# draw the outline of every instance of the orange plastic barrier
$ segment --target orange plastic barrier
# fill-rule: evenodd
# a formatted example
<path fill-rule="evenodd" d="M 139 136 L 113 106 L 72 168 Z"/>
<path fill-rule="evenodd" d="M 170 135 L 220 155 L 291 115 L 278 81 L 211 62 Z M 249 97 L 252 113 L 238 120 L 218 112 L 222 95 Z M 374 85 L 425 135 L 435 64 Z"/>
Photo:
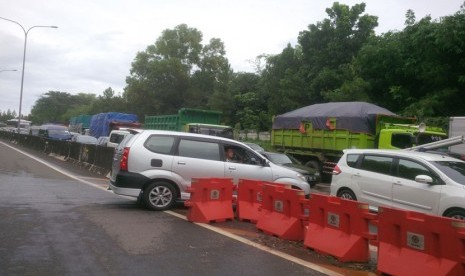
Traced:
<path fill-rule="evenodd" d="M 436 216 L 410 211 L 406 211 L 384 207 L 379 209 L 378 236 L 378 261 L 377 268 L 379 272 L 395 275 L 407 275 L 411 276 L 418 275 L 465 275 L 465 222 L 448 218 Z"/>
<path fill-rule="evenodd" d="M 308 201 L 305 197 L 303 191 L 291 189 L 292 188 L 280 185 L 263 184 L 263 198 L 261 212 L 256 225 L 257 228 L 265 233 L 276 236 L 283 239 L 297 241 L 302 241 L 304 236 L 304 221 L 308 220 Z"/>
<path fill-rule="evenodd" d="M 255 180 L 240 179 L 237 189 L 236 214 L 239 220 L 247 220 L 253 223 L 257 222 L 260 215 L 260 209 L 262 201 L 263 193 L 262 191 L 264 183 L 266 182 Z"/>
<path fill-rule="evenodd" d="M 312 194 L 310 200 L 310 212 L 308 228 L 304 240 L 304 246 L 312 249 L 319 253 L 327 254 L 336 257 L 339 261 L 346 262 L 350 261 L 359 262 L 366 262 L 370 260 L 369 247 L 369 241 L 376 238 L 376 235 L 369 233 L 369 221 L 376 219 L 376 215 L 369 213 L 368 205 L 363 203 L 343 199 L 336 197 L 319 194 Z"/>
<path fill-rule="evenodd" d="M 190 199 L 185 202 L 184 205 L 189 208 L 187 216 L 188 221 L 192 222 L 207 223 L 215 221 L 218 222 L 234 218 L 233 207 L 232 209 L 233 191 L 234 186 L 233 184 L 233 180 L 228 178 L 206 178 L 204 179 L 192 179 L 191 186 L 188 190 L 191 194 Z"/>

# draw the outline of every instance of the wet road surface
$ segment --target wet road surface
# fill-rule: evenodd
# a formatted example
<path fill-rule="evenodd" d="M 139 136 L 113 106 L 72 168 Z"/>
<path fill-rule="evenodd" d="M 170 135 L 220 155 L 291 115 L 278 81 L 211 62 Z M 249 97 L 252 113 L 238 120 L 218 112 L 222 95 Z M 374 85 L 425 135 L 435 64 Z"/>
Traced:
<path fill-rule="evenodd" d="M 0 275 L 130 275 L 138 273 L 164 275 L 194 274 L 213 275 L 371 275 L 363 270 L 371 269 L 367 264 L 341 264 L 329 257 L 321 256 L 303 247 L 301 243 L 288 242 L 260 233 L 252 223 L 233 221 L 203 226 L 184 221 L 187 210 L 181 206 L 172 211 L 164 212 L 153 212 L 142 209 L 131 199 L 117 196 L 106 190 L 108 183 L 105 177 L 85 172 L 62 161 L 28 151 L 64 171 L 59 172 L 10 148 L 0 141 L 0 230 Z"/>

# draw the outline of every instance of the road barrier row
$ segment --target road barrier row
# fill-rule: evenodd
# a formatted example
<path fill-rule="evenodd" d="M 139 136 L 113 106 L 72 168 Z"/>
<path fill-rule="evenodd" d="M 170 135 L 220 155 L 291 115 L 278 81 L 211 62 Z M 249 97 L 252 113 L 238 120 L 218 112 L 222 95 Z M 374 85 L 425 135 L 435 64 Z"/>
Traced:
<path fill-rule="evenodd" d="M 51 155 L 62 157 L 63 159 L 75 162 L 81 165 L 86 166 L 90 169 L 100 174 L 105 175 L 111 170 L 114 148 L 103 146 L 91 145 L 87 145 L 75 142 L 55 140 L 37 136 L 13 133 L 13 132 L 0 131 L 0 138 L 19 145 Z"/>
<path fill-rule="evenodd" d="M 304 246 L 319 253 L 332 256 L 343 262 L 368 262 L 370 258 L 369 244 L 377 246 L 377 269 L 379 274 L 398 275 L 465 275 L 465 222 L 449 218 L 384 207 L 380 207 L 378 215 L 370 212 L 367 204 L 315 193 L 307 200 L 302 192 L 283 185 L 251 180 L 240 180 L 237 189 L 237 200 L 233 199 L 234 186 L 231 179 L 195 179 L 191 189 L 191 199 L 185 204 L 189 208 L 188 220 L 194 222 L 213 222 L 236 218 L 255 223 L 257 228 L 267 234 L 288 240 L 303 241 Z M 377 225 L 377 233 L 370 233 L 370 224 Z M 236 217 L 233 210 L 234 202 L 236 206 Z"/>

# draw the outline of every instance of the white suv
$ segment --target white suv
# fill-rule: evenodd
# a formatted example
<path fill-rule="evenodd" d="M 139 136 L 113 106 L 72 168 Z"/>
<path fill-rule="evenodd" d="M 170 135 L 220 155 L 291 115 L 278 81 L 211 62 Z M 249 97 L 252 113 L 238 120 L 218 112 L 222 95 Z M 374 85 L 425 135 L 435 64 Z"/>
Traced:
<path fill-rule="evenodd" d="M 129 135 L 116 147 L 110 179 L 110 189 L 117 194 L 138 197 L 148 209 L 157 210 L 169 209 L 178 200 L 186 200 L 191 196 L 187 191 L 193 178 L 232 178 L 237 183 L 238 179 L 254 179 L 288 185 L 304 191 L 305 195 L 309 195 L 310 187 L 303 175 L 294 171 L 274 164 L 244 144 L 230 139 L 213 136 L 189 133 L 152 130 L 143 130 L 139 133 Z M 235 156 L 227 156 L 235 161 L 226 162 L 226 149 L 232 149 Z"/>
<path fill-rule="evenodd" d="M 375 150 L 351 149 L 346 150 L 333 171 L 331 186 L 331 194 L 340 197 L 365 202 L 375 209 L 379 206 L 393 207 L 427 213 L 435 215 L 465 219 L 465 162 L 457 159 L 440 154 L 401 150 Z"/>

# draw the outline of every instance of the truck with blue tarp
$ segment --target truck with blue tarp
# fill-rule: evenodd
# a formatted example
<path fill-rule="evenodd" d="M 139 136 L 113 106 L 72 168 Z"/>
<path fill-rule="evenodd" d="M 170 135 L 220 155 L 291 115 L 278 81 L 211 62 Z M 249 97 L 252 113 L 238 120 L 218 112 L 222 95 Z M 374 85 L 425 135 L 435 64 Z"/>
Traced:
<path fill-rule="evenodd" d="M 93 115 L 90 121 L 89 132 L 90 135 L 98 138 L 102 136 L 108 136 L 112 130 L 115 130 L 123 128 L 141 128 L 142 124 L 138 121 L 138 117 L 136 114 L 132 114 L 112 112 L 108 112 L 106 113 L 101 113 Z"/>

